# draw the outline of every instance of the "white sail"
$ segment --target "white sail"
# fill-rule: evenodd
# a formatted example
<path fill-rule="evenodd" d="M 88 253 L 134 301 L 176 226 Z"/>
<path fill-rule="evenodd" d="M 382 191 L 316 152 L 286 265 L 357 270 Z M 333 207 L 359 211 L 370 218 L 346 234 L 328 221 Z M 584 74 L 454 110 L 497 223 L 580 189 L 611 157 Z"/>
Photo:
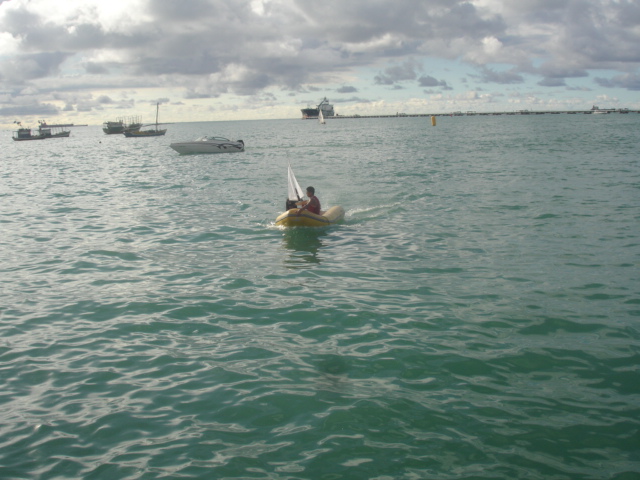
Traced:
<path fill-rule="evenodd" d="M 290 164 L 288 166 L 288 199 L 290 200 L 297 201 L 302 200 L 303 192 L 300 186 L 297 181 Z"/>
<path fill-rule="evenodd" d="M 324 117 L 323 113 L 322 112 L 322 108 L 320 108 L 319 111 L 319 122 L 320 124 L 324 124 L 326 123 Z"/>

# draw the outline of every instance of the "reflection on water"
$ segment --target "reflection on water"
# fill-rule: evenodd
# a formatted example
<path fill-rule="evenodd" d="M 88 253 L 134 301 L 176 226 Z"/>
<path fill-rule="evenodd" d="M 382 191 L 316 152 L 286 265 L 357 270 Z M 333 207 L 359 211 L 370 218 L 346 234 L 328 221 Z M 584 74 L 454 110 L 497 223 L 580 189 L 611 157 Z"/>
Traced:
<path fill-rule="evenodd" d="M 324 246 L 322 238 L 327 235 L 327 228 L 322 228 L 298 227 L 284 230 L 283 239 L 283 244 L 286 249 L 290 250 L 289 258 L 284 263 L 292 268 L 300 268 L 306 264 L 311 263 L 318 264 L 322 261 L 318 255 L 320 248 Z"/>
<path fill-rule="evenodd" d="M 348 369 L 348 364 L 345 358 L 337 354 L 327 354 L 319 357 L 318 360 L 318 367 L 319 371 L 326 374 L 337 375 L 345 374 Z"/>
<path fill-rule="evenodd" d="M 350 387 L 352 383 L 348 376 L 349 365 L 346 358 L 338 354 L 325 354 L 319 355 L 316 359 L 316 365 L 320 376 L 316 379 L 315 388 L 318 391 L 341 393 L 345 393 Z"/>

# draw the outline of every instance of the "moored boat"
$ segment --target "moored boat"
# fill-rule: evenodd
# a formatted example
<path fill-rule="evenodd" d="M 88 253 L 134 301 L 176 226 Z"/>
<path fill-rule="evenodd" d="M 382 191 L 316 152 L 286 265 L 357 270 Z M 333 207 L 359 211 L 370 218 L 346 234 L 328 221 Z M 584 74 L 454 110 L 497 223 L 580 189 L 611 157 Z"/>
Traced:
<path fill-rule="evenodd" d="M 47 137 L 41 134 L 32 134 L 31 129 L 29 128 L 19 128 L 14 134 L 11 138 L 15 141 L 40 140 L 46 139 Z"/>
<path fill-rule="evenodd" d="M 44 136 L 46 138 L 65 138 L 70 136 L 70 130 L 63 130 L 61 126 L 52 125 L 48 125 L 45 121 L 40 121 L 38 130 L 40 135 Z"/>
<path fill-rule="evenodd" d="M 33 133 L 31 128 L 22 127 L 21 122 L 15 122 L 19 127 L 12 137 L 14 141 L 42 140 L 52 138 L 65 138 L 70 136 L 70 131 L 61 129 L 61 128 L 47 125 L 44 121 L 41 121 L 38 130 L 37 134 Z"/>
<path fill-rule="evenodd" d="M 155 128 L 150 130 L 140 130 L 140 128 L 134 129 L 129 129 L 122 132 L 126 137 L 152 137 L 165 135 L 167 129 L 158 129 L 159 122 L 158 124 L 159 103 L 157 103 L 156 120 L 155 124 Z"/>
<path fill-rule="evenodd" d="M 117 118 L 116 121 L 110 121 L 104 122 L 103 127 L 103 132 L 108 135 L 115 134 L 123 134 L 125 131 L 136 130 L 140 129 L 142 126 L 141 118 L 138 116 L 134 117 L 122 118 Z"/>
<path fill-rule="evenodd" d="M 224 137 L 204 136 L 193 141 L 179 142 L 170 144 L 170 147 L 181 154 L 219 153 L 225 153 L 240 152 L 244 151 L 244 144 L 243 140 L 232 141 Z"/>

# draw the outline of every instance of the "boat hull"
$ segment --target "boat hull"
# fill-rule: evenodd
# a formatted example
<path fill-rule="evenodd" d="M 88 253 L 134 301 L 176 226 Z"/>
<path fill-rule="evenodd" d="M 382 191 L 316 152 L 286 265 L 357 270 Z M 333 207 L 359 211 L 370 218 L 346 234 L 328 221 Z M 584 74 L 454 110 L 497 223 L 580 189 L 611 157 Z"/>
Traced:
<path fill-rule="evenodd" d="M 331 225 L 339 222 L 344 219 L 345 211 L 341 206 L 333 206 L 322 215 L 317 215 L 305 210 L 299 215 L 297 215 L 299 209 L 295 208 L 287 211 L 278 216 L 275 222 L 276 226 L 289 227 L 322 227 Z"/>
<path fill-rule="evenodd" d="M 333 117 L 335 114 L 334 110 L 333 105 L 329 104 L 326 96 L 315 109 L 310 107 L 301 109 L 302 119 L 317 119 L 322 112 L 322 116 L 327 117 Z"/>
<path fill-rule="evenodd" d="M 46 138 L 66 138 L 70 136 L 70 131 L 64 131 L 62 132 L 53 134 L 49 134 L 44 137 Z"/>
<path fill-rule="evenodd" d="M 70 136 L 70 131 L 61 131 L 56 133 L 52 133 L 51 128 L 40 128 L 38 134 L 32 134 L 30 129 L 21 129 L 12 137 L 14 141 L 20 141 L 41 140 L 53 138 L 65 138 Z"/>
<path fill-rule="evenodd" d="M 114 121 L 105 121 L 103 124 L 103 132 L 108 135 L 118 134 L 122 134 L 127 131 L 136 131 L 140 129 L 143 125 L 140 116 L 133 116 L 131 117 L 126 117 L 118 118 Z"/>
<path fill-rule="evenodd" d="M 103 129 L 103 132 L 108 135 L 118 134 L 122 134 L 126 131 L 134 131 L 139 129 L 142 127 L 142 123 L 125 124 L 122 122 L 105 122 Z"/>
<path fill-rule="evenodd" d="M 318 118 L 319 114 L 319 109 L 315 108 L 304 108 L 306 109 L 301 109 L 302 117 L 304 119 L 314 119 Z"/>
<path fill-rule="evenodd" d="M 195 141 L 197 142 L 190 142 L 174 143 L 170 144 L 170 147 L 182 155 L 191 154 L 210 154 L 223 153 L 244 152 L 244 142 L 233 142 L 217 143 L 201 142 Z"/>
<path fill-rule="evenodd" d="M 40 135 L 35 135 L 33 136 L 20 138 L 14 137 L 16 136 L 12 137 L 14 141 L 22 141 L 39 140 L 43 140 L 52 137 L 47 137 Z"/>
<path fill-rule="evenodd" d="M 114 126 L 104 127 L 103 130 L 104 133 L 109 135 L 116 134 L 122 134 L 124 131 L 124 126 L 120 125 L 121 126 Z"/>
<path fill-rule="evenodd" d="M 167 130 L 165 129 L 163 130 L 157 130 L 135 131 L 127 131 L 123 132 L 125 137 L 152 137 L 165 135 L 165 134 Z"/>

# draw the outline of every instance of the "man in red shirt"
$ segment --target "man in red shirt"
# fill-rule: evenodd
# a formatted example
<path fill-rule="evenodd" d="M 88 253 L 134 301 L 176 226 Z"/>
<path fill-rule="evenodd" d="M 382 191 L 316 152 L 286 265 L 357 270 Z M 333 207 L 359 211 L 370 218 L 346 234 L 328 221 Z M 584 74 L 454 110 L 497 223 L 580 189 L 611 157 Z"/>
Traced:
<path fill-rule="evenodd" d="M 306 193 L 309 199 L 302 207 L 298 210 L 297 215 L 301 214 L 304 209 L 308 210 L 312 213 L 320 215 L 321 207 L 319 199 L 315 195 L 315 191 L 314 187 L 310 186 L 311 187 L 307 187 Z"/>

